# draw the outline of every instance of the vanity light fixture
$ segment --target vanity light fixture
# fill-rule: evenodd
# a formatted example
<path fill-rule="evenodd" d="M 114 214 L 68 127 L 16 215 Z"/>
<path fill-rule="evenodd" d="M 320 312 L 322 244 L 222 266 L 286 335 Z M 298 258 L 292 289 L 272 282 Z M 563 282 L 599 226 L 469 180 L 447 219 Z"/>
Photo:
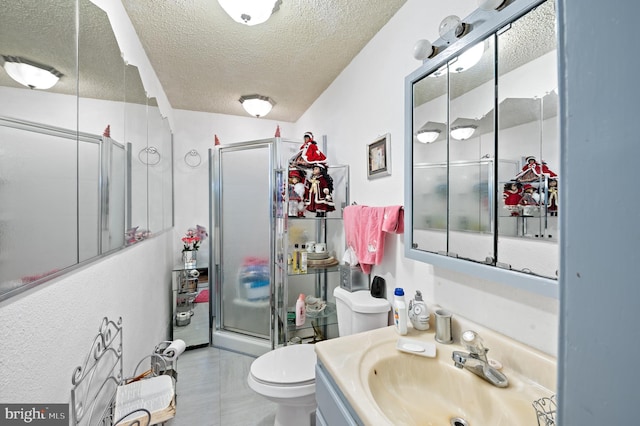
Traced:
<path fill-rule="evenodd" d="M 244 95 L 240 97 L 239 101 L 243 107 L 249 114 L 258 118 L 266 116 L 271 110 L 275 103 L 271 98 L 256 94 L 252 95 Z"/>
<path fill-rule="evenodd" d="M 439 136 L 441 132 L 440 130 L 435 129 L 433 130 L 420 130 L 416 133 L 416 137 L 420 143 L 433 143 Z"/>
<path fill-rule="evenodd" d="M 457 126 L 452 128 L 450 132 L 451 137 L 457 140 L 465 140 L 471 137 L 474 133 L 478 126 L 474 125 L 466 125 L 464 126 Z"/>
<path fill-rule="evenodd" d="M 282 2 L 281 0 L 218 0 L 218 2 L 225 11 L 234 21 L 251 26 L 263 23 L 269 19 L 272 14 L 278 10 Z"/>
<path fill-rule="evenodd" d="M 2 55 L 4 62 L 3 66 L 8 75 L 17 82 L 32 89 L 38 89 L 45 90 L 54 86 L 63 75 L 53 67 L 44 65 L 15 56 L 8 56 Z"/>

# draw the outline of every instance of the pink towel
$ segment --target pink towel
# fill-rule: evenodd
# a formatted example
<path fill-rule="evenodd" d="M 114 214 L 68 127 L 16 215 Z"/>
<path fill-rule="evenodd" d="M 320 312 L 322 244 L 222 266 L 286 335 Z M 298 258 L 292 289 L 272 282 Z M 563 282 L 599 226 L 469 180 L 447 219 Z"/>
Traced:
<path fill-rule="evenodd" d="M 389 206 L 384 208 L 384 219 L 382 229 L 384 232 L 400 234 L 404 233 L 404 210 L 402 206 Z"/>
<path fill-rule="evenodd" d="M 402 233 L 404 228 L 404 214 L 401 206 L 381 207 L 356 206 L 347 206 L 344 211 L 344 223 L 347 246 L 354 251 L 364 273 L 370 273 L 372 265 L 376 265 L 381 263 L 384 251 L 384 232 Z"/>
<path fill-rule="evenodd" d="M 209 290 L 207 289 L 205 289 L 200 291 L 194 300 L 195 303 L 208 303 L 209 301 Z"/>

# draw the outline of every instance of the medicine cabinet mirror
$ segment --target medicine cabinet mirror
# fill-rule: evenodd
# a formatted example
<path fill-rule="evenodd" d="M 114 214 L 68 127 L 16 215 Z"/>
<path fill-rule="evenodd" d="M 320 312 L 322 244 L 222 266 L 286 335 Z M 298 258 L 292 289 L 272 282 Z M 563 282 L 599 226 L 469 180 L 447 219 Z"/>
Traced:
<path fill-rule="evenodd" d="M 502 282 L 556 298 L 559 261 L 558 244 L 558 201 L 557 182 L 560 178 L 555 1 L 512 0 L 498 11 L 478 10 L 463 20 L 472 29 L 452 44 L 438 39 L 439 52 L 405 79 L 406 112 L 406 161 L 407 169 L 405 202 L 410 233 L 405 241 L 408 257 L 488 279 Z"/>
<path fill-rule="evenodd" d="M 154 234 L 172 228 L 172 137 L 167 118 L 162 118 L 156 100 L 147 96 L 137 67 L 126 64 L 107 14 L 90 0 L 64 0 L 53 2 L 22 0 L 4 4 L 0 19 L 0 65 L 4 64 L 5 56 L 18 57 L 54 68 L 63 75 L 54 86 L 46 90 L 31 89 L 18 84 L 0 67 L 0 226 L 0 301 L 8 298 L 94 259 L 124 247 L 133 241 L 126 234 L 127 229 L 149 230 Z M 162 157 L 157 165 L 146 165 L 157 160 L 146 155 L 152 145 Z"/>

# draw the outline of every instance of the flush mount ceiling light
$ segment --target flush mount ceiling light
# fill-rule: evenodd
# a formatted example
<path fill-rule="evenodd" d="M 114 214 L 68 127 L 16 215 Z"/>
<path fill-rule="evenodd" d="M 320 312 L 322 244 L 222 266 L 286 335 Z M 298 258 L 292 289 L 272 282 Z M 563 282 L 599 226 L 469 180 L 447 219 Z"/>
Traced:
<path fill-rule="evenodd" d="M 257 118 L 266 116 L 271 110 L 275 103 L 273 100 L 268 97 L 257 95 L 246 95 L 240 97 L 239 101 L 247 112 L 251 115 L 257 117 Z"/>
<path fill-rule="evenodd" d="M 419 130 L 416 134 L 416 136 L 419 142 L 424 143 L 431 143 L 435 141 L 439 136 L 441 132 L 440 130 Z"/>
<path fill-rule="evenodd" d="M 20 57 L 2 55 L 4 62 L 3 66 L 8 75 L 17 82 L 32 89 L 38 89 L 45 90 L 54 86 L 63 74 L 52 67 L 33 62 Z"/>
<path fill-rule="evenodd" d="M 251 26 L 266 22 L 272 14 L 278 10 L 282 1 L 280 0 L 218 0 L 218 2 L 225 11 L 234 21 Z"/>
<path fill-rule="evenodd" d="M 457 126 L 452 128 L 450 132 L 451 137 L 457 140 L 465 140 L 471 137 L 477 128 L 479 126 L 473 125 L 466 125 L 464 126 Z"/>

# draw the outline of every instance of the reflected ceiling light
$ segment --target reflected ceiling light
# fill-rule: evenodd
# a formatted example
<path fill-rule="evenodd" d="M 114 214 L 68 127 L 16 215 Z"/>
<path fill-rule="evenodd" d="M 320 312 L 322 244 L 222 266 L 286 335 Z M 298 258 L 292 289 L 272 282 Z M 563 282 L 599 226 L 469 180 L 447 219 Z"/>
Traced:
<path fill-rule="evenodd" d="M 278 10 L 282 1 L 280 0 L 218 0 L 218 2 L 225 11 L 234 21 L 251 26 L 266 22 L 272 14 Z"/>
<path fill-rule="evenodd" d="M 54 86 L 63 75 L 53 67 L 39 64 L 20 57 L 2 55 L 4 62 L 3 66 L 8 75 L 17 82 L 32 89 L 38 89 L 45 90 Z"/>
<path fill-rule="evenodd" d="M 481 59 L 484 53 L 485 47 L 484 41 L 481 41 L 469 49 L 459 56 L 455 62 L 449 65 L 449 69 L 451 72 L 458 73 L 463 72 L 469 69 L 477 64 Z"/>
<path fill-rule="evenodd" d="M 457 126 L 452 128 L 450 132 L 451 137 L 457 140 L 465 140 L 471 137 L 477 128 L 477 125 L 467 125 L 463 126 Z"/>
<path fill-rule="evenodd" d="M 419 142 L 424 143 L 431 143 L 435 141 L 439 136 L 441 132 L 440 130 L 434 130 L 419 130 L 416 134 L 416 136 Z"/>
<path fill-rule="evenodd" d="M 478 6 L 480 9 L 489 11 L 492 10 L 497 10 L 501 8 L 507 4 L 509 0 L 478 0 Z"/>
<path fill-rule="evenodd" d="M 256 95 L 245 95 L 240 97 L 239 101 L 247 112 L 251 115 L 257 117 L 257 118 L 266 116 L 271 110 L 275 103 L 271 98 L 260 95 L 254 94 Z"/>
<path fill-rule="evenodd" d="M 449 72 L 458 73 L 466 71 L 473 67 L 481 60 L 484 53 L 485 47 L 484 41 L 481 41 L 450 62 L 429 75 L 429 77 L 439 77 L 446 74 Z"/>

